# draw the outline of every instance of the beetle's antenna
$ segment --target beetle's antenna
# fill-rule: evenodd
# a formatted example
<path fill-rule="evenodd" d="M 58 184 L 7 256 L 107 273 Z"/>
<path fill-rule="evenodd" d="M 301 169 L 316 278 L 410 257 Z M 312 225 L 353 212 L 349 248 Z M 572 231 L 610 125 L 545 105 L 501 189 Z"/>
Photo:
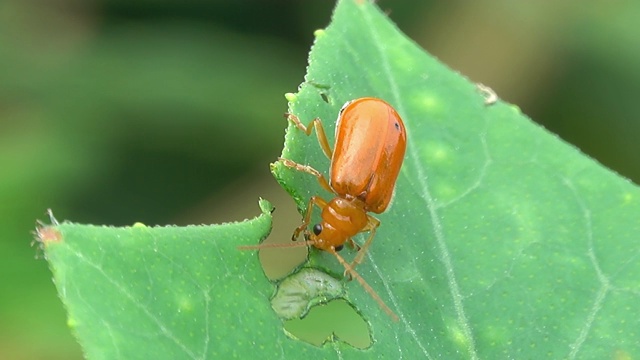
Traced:
<path fill-rule="evenodd" d="M 379 296 L 364 279 L 333 249 L 330 249 L 329 252 L 331 252 L 344 267 L 347 272 L 358 281 L 361 285 L 372 297 L 387 314 L 395 321 L 399 320 L 398 316 L 387 306 Z"/>
<path fill-rule="evenodd" d="M 268 248 L 292 248 L 306 246 L 311 246 L 316 242 L 309 240 L 305 241 L 299 241 L 287 243 L 274 243 L 254 245 L 246 245 L 237 247 L 238 250 L 258 250 Z"/>

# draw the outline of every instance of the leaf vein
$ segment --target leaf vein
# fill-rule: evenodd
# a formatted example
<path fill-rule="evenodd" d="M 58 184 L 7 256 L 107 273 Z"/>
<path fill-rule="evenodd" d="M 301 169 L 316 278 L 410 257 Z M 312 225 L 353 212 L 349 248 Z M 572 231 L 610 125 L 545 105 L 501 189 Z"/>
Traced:
<path fill-rule="evenodd" d="M 569 346 L 570 351 L 567 359 L 575 359 L 581 347 L 586 340 L 597 315 L 602 308 L 605 299 L 607 294 L 611 288 L 611 283 L 609 279 L 602 270 L 596 256 L 593 240 L 593 229 L 592 225 L 591 212 L 581 199 L 576 189 L 571 180 L 563 177 L 562 181 L 570 190 L 581 210 L 585 221 L 586 238 L 588 251 L 587 252 L 588 257 L 596 273 L 597 278 L 601 285 L 594 300 L 586 320 L 574 342 Z"/>
<path fill-rule="evenodd" d="M 468 351 L 471 359 L 479 359 L 471 329 L 470 323 L 465 313 L 463 299 L 455 274 L 449 251 L 446 245 L 442 224 L 438 215 L 437 210 L 436 203 L 430 192 L 427 182 L 427 176 L 418 159 L 419 159 L 414 147 L 408 145 L 408 153 L 419 175 L 419 180 L 422 192 L 422 197 L 429 211 L 436 241 L 440 252 L 441 260 L 445 268 L 447 279 L 459 324 L 468 342 Z M 379 44 L 381 44 L 380 37 L 367 11 L 363 11 L 364 16 L 373 39 L 374 46 L 378 51 L 383 66 L 384 74 L 387 77 L 395 104 L 398 110 L 401 115 L 406 115 L 405 107 L 400 94 L 400 89 L 393 75 L 388 56 Z M 415 339 L 426 357 L 431 357 L 417 337 Z M 415 143 L 410 138 L 412 132 L 407 132 L 407 142 L 410 144 Z M 409 327 L 409 323 L 405 324 Z"/>
<path fill-rule="evenodd" d="M 162 334 L 172 341 L 185 353 L 192 359 L 199 359 L 195 354 L 186 347 L 173 333 L 167 326 L 144 306 L 140 304 L 138 300 L 132 295 L 118 282 L 113 279 L 98 265 L 94 263 L 80 252 L 71 246 L 67 244 L 68 250 L 80 260 L 96 270 L 110 283 L 128 299 L 135 306 L 143 312 L 150 320 L 156 324 L 161 331 Z"/>

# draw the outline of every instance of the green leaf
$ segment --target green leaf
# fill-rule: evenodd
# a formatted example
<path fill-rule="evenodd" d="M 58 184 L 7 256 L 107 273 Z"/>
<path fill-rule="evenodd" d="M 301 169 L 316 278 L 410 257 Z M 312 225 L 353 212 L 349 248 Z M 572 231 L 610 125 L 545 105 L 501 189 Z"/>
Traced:
<path fill-rule="evenodd" d="M 285 296 L 298 288 L 311 294 L 284 298 L 298 306 L 297 314 L 306 314 L 303 302 L 318 303 L 317 297 L 339 297 L 344 317 L 320 313 L 331 306 L 313 306 L 304 319 L 282 322 L 268 301 L 276 292 L 263 275 L 255 252 L 237 250 L 238 245 L 256 244 L 269 233 L 271 205 L 261 202 L 262 216 L 242 223 L 205 226 L 152 228 L 141 225 L 117 228 L 65 224 L 42 227 L 38 233 L 61 297 L 69 312 L 69 323 L 90 359 L 126 359 L 287 358 L 301 359 L 442 358 L 624 358 L 640 352 L 638 337 L 640 305 L 640 250 L 638 246 L 640 195 L 637 187 L 592 161 L 524 117 L 516 107 L 502 102 L 487 103 L 487 93 L 433 59 L 400 33 L 375 5 L 359 1 L 342 0 L 336 8 L 331 26 L 317 33 L 306 78 L 297 95 L 289 94 L 290 110 L 306 123 L 316 116 L 322 118 L 331 138 L 338 110 L 345 101 L 364 96 L 375 96 L 389 101 L 404 118 L 408 134 L 407 156 L 397 184 L 394 205 L 378 218 L 383 222 L 366 259 L 357 270 L 401 319 L 394 323 L 356 281 L 344 282 L 345 288 L 334 287 L 343 270 L 332 256 L 314 250 L 308 266 L 329 272 L 331 278 L 309 269 L 315 280 L 295 275 L 282 281 L 277 291 Z M 316 140 L 289 126 L 283 156 L 326 172 L 329 165 Z M 303 211 L 310 195 L 329 196 L 310 175 L 296 172 L 276 163 L 273 167 L 276 177 L 292 194 Z M 329 343 L 321 348 L 291 338 L 299 323 L 314 318 Z M 363 341 L 346 343 L 343 330 L 353 322 L 357 332 L 370 332 Z M 344 250 L 349 259 L 355 253 Z"/>
<path fill-rule="evenodd" d="M 239 251 L 236 246 L 256 243 L 266 237 L 271 228 L 271 203 L 261 200 L 262 215 L 243 222 L 209 226 L 167 227 L 148 227 L 141 224 L 123 228 L 83 225 L 64 223 L 41 227 L 38 231 L 38 236 L 51 267 L 58 292 L 68 311 L 69 323 L 89 359 L 197 359 L 224 357 L 246 357 L 248 347 L 258 336 L 265 341 L 258 348 L 266 354 L 278 355 L 282 349 L 277 343 L 282 331 L 276 315 L 267 307 L 255 306 L 265 302 L 272 292 L 272 286 L 264 280 L 255 252 Z"/>
<path fill-rule="evenodd" d="M 348 284 L 346 297 L 370 323 L 374 345 L 363 353 L 343 343 L 333 343 L 333 358 L 443 358 L 447 359 L 548 358 L 623 358 L 640 353 L 640 246 L 640 192 L 637 186 L 606 169 L 529 120 L 513 105 L 490 99 L 491 95 L 421 50 L 394 27 L 376 6 L 366 2 L 341 0 L 329 28 L 316 32 L 316 41 L 310 55 L 308 73 L 297 94 L 288 94 L 290 109 L 305 124 L 317 116 L 322 119 L 331 141 L 338 110 L 346 101 L 365 96 L 380 97 L 393 105 L 404 119 L 408 135 L 407 155 L 396 187 L 394 205 L 378 218 L 383 222 L 364 262 L 357 270 L 401 319 L 395 324 L 355 280 Z M 314 135 L 308 137 L 290 124 L 282 157 L 314 167 L 327 175 L 329 162 L 323 155 Z M 310 195 L 333 196 L 320 188 L 315 177 L 275 164 L 272 170 L 303 211 Z M 343 270 L 331 255 L 313 251 L 310 263 L 338 275 Z M 317 358 L 330 358 L 329 353 L 319 353 Z"/>

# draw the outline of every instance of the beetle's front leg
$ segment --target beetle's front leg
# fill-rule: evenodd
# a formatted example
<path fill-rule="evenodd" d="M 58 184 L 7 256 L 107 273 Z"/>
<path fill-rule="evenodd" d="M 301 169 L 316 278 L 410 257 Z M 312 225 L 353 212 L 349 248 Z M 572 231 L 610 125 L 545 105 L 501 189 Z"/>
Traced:
<path fill-rule="evenodd" d="M 309 225 L 314 205 L 319 207 L 321 210 L 327 205 L 326 201 L 318 196 L 312 196 L 308 204 L 303 220 L 302 224 L 295 229 L 292 238 L 293 241 L 296 241 L 302 231 L 304 231 Z"/>

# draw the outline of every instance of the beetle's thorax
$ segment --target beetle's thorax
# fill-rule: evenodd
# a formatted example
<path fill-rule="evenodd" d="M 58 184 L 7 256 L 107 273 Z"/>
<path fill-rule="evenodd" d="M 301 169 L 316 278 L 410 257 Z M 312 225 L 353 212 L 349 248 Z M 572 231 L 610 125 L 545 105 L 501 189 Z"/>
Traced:
<path fill-rule="evenodd" d="M 321 222 L 322 230 L 315 238 L 315 246 L 326 251 L 331 247 L 340 247 L 350 238 L 358 233 L 366 226 L 368 220 L 363 201 L 356 198 L 350 199 L 340 197 L 334 197 L 324 208 L 321 215 L 322 220 Z"/>

